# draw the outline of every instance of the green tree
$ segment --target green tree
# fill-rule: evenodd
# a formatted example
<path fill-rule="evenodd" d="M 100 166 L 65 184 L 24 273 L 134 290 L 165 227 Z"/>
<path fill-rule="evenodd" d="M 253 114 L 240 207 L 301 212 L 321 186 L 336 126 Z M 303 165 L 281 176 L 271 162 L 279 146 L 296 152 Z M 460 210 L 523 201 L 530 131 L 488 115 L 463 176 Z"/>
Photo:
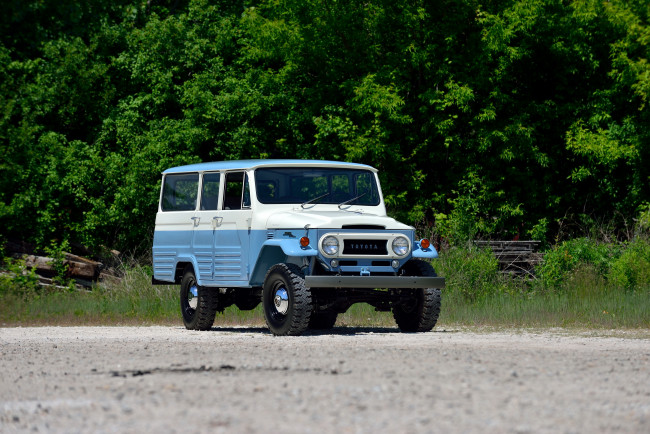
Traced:
<path fill-rule="evenodd" d="M 437 223 L 440 232 L 461 242 L 473 237 L 555 236 L 564 217 L 632 220 L 650 196 L 648 99 L 650 90 L 648 6 L 646 1 L 549 0 L 371 1 L 264 0 L 241 2 L 197 0 L 84 1 L 11 1 L 0 19 L 0 216 L 4 236 L 28 239 L 44 246 L 52 239 L 125 249 L 148 250 L 156 209 L 161 171 L 170 166 L 200 161 L 247 158 L 322 158 L 364 162 L 379 168 L 390 213 L 409 222 Z"/>

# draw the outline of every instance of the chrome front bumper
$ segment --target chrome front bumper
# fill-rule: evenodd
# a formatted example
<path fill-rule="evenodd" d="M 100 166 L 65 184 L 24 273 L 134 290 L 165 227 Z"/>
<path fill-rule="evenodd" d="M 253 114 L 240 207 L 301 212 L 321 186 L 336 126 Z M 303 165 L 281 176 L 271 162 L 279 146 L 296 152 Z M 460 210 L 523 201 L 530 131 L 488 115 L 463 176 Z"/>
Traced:
<path fill-rule="evenodd" d="M 432 288 L 441 289 L 445 287 L 445 277 L 439 277 L 396 276 L 305 276 L 305 285 L 308 287 L 321 288 Z"/>

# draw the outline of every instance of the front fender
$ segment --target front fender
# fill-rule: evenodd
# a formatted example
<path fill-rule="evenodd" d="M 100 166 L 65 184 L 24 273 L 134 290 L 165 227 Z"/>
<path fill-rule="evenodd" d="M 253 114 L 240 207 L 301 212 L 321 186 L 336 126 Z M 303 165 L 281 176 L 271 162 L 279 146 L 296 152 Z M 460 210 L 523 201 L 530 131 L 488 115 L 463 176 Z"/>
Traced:
<path fill-rule="evenodd" d="M 272 239 L 265 242 L 262 247 L 262 252 L 265 249 L 263 248 L 273 246 L 278 247 L 282 250 L 285 255 L 295 257 L 306 257 L 317 256 L 317 250 L 308 245 L 306 248 L 301 247 L 298 239 Z"/>
<path fill-rule="evenodd" d="M 266 273 L 270 267 L 276 264 L 286 262 L 289 257 L 311 257 L 317 255 L 317 250 L 310 247 L 303 248 L 299 245 L 299 241 L 295 239 L 272 239 L 264 242 L 261 248 L 252 273 L 249 282 L 251 286 L 262 286 Z"/>
<path fill-rule="evenodd" d="M 412 253 L 412 257 L 416 258 L 433 259 L 438 257 L 438 253 L 436 249 L 432 246 L 426 249 L 422 249 L 419 242 L 414 242 L 414 249 Z"/>

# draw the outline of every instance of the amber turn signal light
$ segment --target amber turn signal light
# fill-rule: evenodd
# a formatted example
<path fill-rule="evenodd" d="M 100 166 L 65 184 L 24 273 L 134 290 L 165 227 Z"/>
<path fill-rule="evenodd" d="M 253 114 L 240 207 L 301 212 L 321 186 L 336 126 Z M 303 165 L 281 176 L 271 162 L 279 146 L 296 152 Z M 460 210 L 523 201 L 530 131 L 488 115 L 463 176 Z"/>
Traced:
<path fill-rule="evenodd" d="M 304 248 L 308 246 L 310 242 L 309 238 L 307 237 L 301 237 L 300 241 L 300 245 Z"/>
<path fill-rule="evenodd" d="M 427 239 L 423 239 L 420 241 L 420 245 L 422 249 L 428 249 L 430 246 L 430 241 Z"/>

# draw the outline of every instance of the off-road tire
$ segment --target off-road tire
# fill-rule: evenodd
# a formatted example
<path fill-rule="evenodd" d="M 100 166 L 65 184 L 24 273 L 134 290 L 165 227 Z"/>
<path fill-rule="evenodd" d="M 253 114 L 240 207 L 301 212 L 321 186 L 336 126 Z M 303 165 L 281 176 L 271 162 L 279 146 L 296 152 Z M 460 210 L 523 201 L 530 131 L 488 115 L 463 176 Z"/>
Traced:
<path fill-rule="evenodd" d="M 328 330 L 333 328 L 336 322 L 338 314 L 337 312 L 313 312 L 308 326 L 310 329 L 323 330 Z"/>
<path fill-rule="evenodd" d="M 271 267 L 267 273 L 264 281 L 262 301 L 265 319 L 271 333 L 277 336 L 300 335 L 308 328 L 312 312 L 312 302 L 311 291 L 305 286 L 304 275 L 297 265 L 281 263 Z M 276 297 L 283 289 L 286 293 L 286 306 L 275 307 Z"/>
<path fill-rule="evenodd" d="M 433 329 L 437 322 L 441 308 L 441 289 L 427 288 L 412 289 L 415 293 L 415 300 L 411 303 L 394 305 L 392 310 L 395 321 L 402 332 L 427 332 Z M 405 270 L 404 274 L 410 276 L 416 276 L 437 277 L 433 268 L 429 263 L 419 260 L 411 260 L 405 266 Z"/>
<path fill-rule="evenodd" d="M 219 297 L 216 289 L 202 287 L 197 284 L 196 278 L 192 267 L 187 267 L 181 280 L 180 297 L 180 304 L 183 321 L 186 328 L 192 330 L 210 330 L 214 322 L 216 313 L 219 307 Z M 189 291 L 192 286 L 196 286 L 198 294 L 196 309 L 191 307 L 188 300 Z"/>

